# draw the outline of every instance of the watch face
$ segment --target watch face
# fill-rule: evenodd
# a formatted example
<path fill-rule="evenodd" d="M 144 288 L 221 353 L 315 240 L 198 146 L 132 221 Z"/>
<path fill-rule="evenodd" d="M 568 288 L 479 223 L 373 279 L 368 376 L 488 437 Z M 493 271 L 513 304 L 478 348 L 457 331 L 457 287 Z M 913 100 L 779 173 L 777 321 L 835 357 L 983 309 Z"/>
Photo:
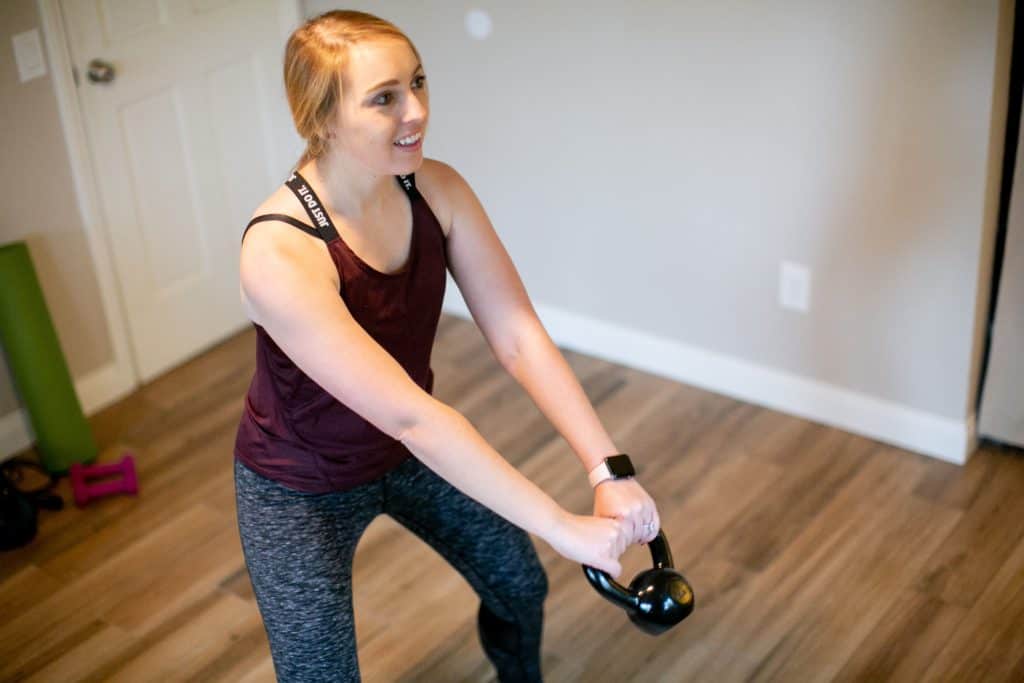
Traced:
<path fill-rule="evenodd" d="M 606 463 L 611 474 L 617 478 L 635 476 L 635 471 L 627 454 L 620 454 L 606 458 Z"/>

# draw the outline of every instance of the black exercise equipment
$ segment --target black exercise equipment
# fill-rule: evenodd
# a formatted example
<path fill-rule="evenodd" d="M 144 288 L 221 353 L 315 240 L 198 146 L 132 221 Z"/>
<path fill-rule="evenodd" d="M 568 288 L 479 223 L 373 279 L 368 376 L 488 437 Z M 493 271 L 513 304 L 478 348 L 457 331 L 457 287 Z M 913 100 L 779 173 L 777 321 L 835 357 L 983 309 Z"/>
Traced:
<path fill-rule="evenodd" d="M 694 609 L 694 594 L 692 588 L 683 575 L 674 569 L 672 556 L 665 533 L 659 530 L 658 536 L 649 543 L 650 551 L 654 565 L 652 569 L 642 571 L 633 579 L 628 588 L 623 587 L 603 571 L 584 565 L 583 570 L 589 582 L 606 599 L 625 610 L 635 625 L 650 635 L 659 635 L 685 619 Z"/>

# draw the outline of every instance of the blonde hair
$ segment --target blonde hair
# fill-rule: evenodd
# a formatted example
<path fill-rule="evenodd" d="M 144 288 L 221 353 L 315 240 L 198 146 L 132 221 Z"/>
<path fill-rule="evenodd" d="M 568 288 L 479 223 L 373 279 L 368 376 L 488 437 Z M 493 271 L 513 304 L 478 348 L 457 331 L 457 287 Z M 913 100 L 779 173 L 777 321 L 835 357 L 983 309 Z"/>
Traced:
<path fill-rule="evenodd" d="M 349 47 L 367 40 L 386 38 L 404 40 L 419 60 L 423 62 L 411 40 L 394 24 L 371 14 L 350 10 L 333 10 L 308 20 L 291 34 L 286 44 L 284 60 L 284 83 L 289 105 L 297 132 L 307 143 L 306 149 L 296 166 L 301 166 L 311 159 L 320 157 L 327 148 L 327 126 L 342 98 L 342 72 L 348 61 Z"/>

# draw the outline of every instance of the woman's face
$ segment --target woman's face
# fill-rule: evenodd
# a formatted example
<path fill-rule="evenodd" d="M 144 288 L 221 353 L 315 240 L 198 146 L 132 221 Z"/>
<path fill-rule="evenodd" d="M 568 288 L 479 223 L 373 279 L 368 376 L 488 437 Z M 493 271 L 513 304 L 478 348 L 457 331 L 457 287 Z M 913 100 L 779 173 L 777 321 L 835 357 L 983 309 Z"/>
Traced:
<path fill-rule="evenodd" d="M 383 175 L 403 175 L 416 171 L 423 162 L 422 148 L 429 115 L 429 99 L 425 74 L 414 53 L 405 41 L 398 39 L 383 39 L 352 45 L 342 82 L 342 100 L 333 120 L 334 145 L 340 152 L 359 161 L 373 172 Z"/>

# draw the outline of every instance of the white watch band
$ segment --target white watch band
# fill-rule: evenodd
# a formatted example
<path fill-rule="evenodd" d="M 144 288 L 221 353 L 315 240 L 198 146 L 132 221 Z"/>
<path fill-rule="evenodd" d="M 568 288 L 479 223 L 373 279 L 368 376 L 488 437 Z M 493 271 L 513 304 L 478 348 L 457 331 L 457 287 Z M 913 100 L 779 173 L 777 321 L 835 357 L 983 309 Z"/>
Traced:
<path fill-rule="evenodd" d="M 602 462 L 588 473 L 588 478 L 592 487 L 596 487 L 600 483 L 608 479 L 613 478 L 611 473 L 606 463 L 602 459 Z"/>

